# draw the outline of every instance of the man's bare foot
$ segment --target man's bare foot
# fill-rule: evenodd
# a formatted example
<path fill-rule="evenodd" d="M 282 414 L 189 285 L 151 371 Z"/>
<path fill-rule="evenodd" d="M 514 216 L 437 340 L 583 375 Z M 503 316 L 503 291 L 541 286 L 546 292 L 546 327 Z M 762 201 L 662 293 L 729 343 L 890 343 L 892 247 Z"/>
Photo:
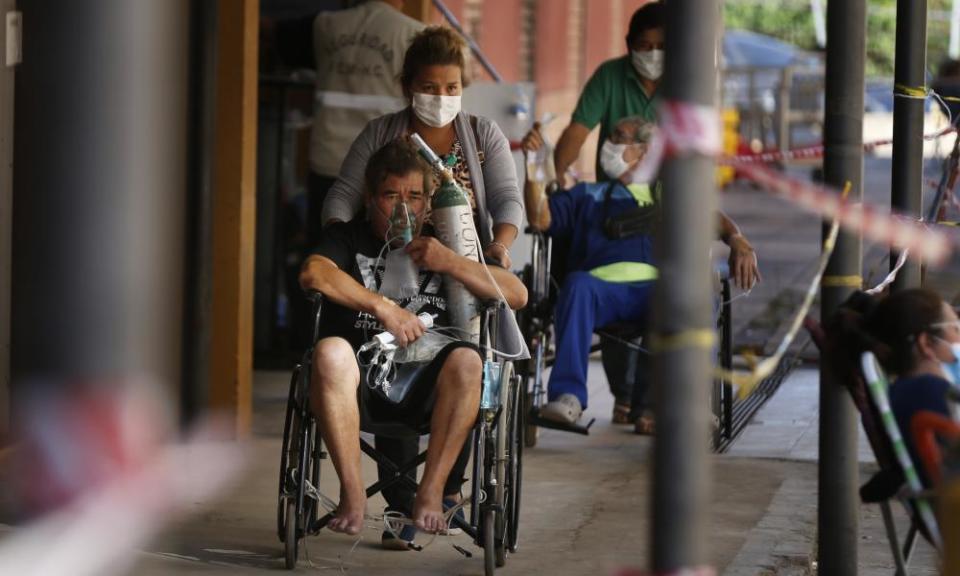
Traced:
<path fill-rule="evenodd" d="M 341 489 L 341 499 L 335 517 L 326 525 L 330 530 L 351 535 L 356 535 L 362 530 L 363 526 L 366 508 L 366 496 L 365 492 L 362 488 L 355 494 L 349 494 L 345 491 Z"/>
<path fill-rule="evenodd" d="M 441 532 L 447 529 L 447 523 L 444 517 L 442 505 L 442 498 L 439 492 L 436 495 L 428 493 L 421 489 L 417 493 L 414 504 L 412 517 L 417 528 L 422 531 L 429 533 L 436 533 Z"/>

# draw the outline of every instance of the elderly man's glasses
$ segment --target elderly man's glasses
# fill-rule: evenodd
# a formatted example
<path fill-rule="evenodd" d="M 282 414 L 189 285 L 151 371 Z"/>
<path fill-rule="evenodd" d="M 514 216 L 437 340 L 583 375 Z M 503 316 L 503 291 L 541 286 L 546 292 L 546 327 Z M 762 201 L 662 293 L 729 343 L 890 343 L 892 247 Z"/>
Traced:
<path fill-rule="evenodd" d="M 952 327 L 960 333 L 960 320 L 943 321 L 930 324 L 930 327 L 940 329 L 945 328 Z"/>

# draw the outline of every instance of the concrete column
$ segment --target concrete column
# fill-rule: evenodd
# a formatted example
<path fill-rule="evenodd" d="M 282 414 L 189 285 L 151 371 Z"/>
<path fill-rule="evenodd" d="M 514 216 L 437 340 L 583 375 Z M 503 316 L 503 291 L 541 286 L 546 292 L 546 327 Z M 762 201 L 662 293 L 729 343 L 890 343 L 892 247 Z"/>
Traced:
<path fill-rule="evenodd" d="M 181 227 L 185 183 L 187 0 L 32 0 L 23 3 L 23 63 L 17 70 L 17 100 L 15 133 L 12 310 L 12 373 L 16 401 L 22 388 L 53 387 L 51 391 L 75 383 L 115 385 L 140 377 L 155 378 L 175 391 L 179 379 L 182 267 Z"/>
<path fill-rule="evenodd" d="M 14 86 L 15 70 L 12 63 L 6 61 L 6 54 L 1 54 L 0 59 L 0 449 L 4 444 L 9 432 L 10 414 L 10 310 L 12 255 L 12 216 L 13 198 L 12 187 Z M 0 47 L 5 47 L 7 43 L 5 20 L 7 13 L 15 9 L 15 0 L 0 0 Z"/>

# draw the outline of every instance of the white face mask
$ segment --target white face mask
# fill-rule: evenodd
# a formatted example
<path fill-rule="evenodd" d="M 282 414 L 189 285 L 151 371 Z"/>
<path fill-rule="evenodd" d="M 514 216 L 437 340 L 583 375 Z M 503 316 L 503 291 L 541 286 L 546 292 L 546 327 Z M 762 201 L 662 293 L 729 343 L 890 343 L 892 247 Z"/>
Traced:
<path fill-rule="evenodd" d="M 656 49 L 648 51 L 639 51 L 631 50 L 631 61 L 633 66 L 639 75 L 650 80 L 655 81 L 659 80 L 663 73 L 664 51 Z"/>
<path fill-rule="evenodd" d="M 601 167 L 608 177 L 618 179 L 629 170 L 630 165 L 622 158 L 627 146 L 626 144 L 616 144 L 607 139 L 601 147 L 600 156 L 600 161 Z"/>
<path fill-rule="evenodd" d="M 440 128 L 452 122 L 461 109 L 461 96 L 431 95 L 414 92 L 412 102 L 413 110 L 418 118 L 426 124 L 435 128 Z"/>

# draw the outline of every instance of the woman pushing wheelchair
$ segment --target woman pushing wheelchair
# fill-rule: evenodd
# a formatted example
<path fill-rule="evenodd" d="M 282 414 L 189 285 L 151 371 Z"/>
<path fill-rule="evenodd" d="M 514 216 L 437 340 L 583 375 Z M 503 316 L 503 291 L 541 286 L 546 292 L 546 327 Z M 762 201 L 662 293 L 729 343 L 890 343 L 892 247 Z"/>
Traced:
<path fill-rule="evenodd" d="M 503 299 L 513 310 L 526 304 L 526 290 L 518 278 L 507 271 L 457 254 L 432 237 L 419 235 L 433 181 L 431 170 L 405 139 L 390 142 L 371 156 L 365 171 L 366 218 L 336 223 L 325 230 L 319 247 L 303 266 L 300 281 L 303 289 L 319 291 L 329 303 L 323 309 L 320 338 L 315 346 L 309 401 L 341 483 L 340 502 L 335 518 L 327 525 L 333 530 L 355 535 L 362 529 L 367 498 L 360 476 L 360 410 L 376 418 L 389 418 L 420 430 L 429 422 L 430 437 L 424 474 L 413 506 L 412 518 L 418 529 L 434 533 L 446 528 L 442 504 L 444 485 L 478 414 L 483 364 L 476 344 L 457 340 L 414 348 L 427 334 L 424 318 L 430 318 L 429 324 L 448 325 L 449 298 L 443 285 L 454 280 L 479 299 Z M 392 247 L 406 255 L 416 268 L 416 293 L 404 298 L 388 299 L 380 293 L 389 271 L 382 254 Z M 362 366 L 357 356 L 362 346 L 384 331 L 389 332 L 400 350 L 411 351 L 386 380 L 379 377 L 376 362 Z M 391 391 L 401 386 L 406 388 L 402 398 L 391 397 Z M 399 231 L 410 226 L 409 234 Z"/>

